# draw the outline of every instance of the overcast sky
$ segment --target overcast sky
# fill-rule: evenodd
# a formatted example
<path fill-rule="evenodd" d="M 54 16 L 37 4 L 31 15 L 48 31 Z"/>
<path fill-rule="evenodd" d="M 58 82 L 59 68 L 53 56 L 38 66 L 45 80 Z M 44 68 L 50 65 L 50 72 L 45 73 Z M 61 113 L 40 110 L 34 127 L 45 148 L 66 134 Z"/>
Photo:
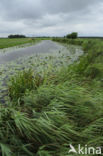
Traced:
<path fill-rule="evenodd" d="M 10 34 L 23 34 L 31 36 L 43 36 L 41 35 L 50 36 L 63 36 L 74 31 L 78 32 L 80 36 L 103 36 L 103 0 L 0 0 L 0 37 L 4 37 L 9 35 Z"/>

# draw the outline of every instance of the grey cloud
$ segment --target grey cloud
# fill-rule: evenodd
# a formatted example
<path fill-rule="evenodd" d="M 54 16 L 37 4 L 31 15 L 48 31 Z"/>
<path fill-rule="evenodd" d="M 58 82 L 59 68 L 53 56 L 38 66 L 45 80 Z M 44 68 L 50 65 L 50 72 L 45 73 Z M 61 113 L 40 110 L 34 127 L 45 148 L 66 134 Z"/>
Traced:
<path fill-rule="evenodd" d="M 47 7 L 49 7 L 48 13 L 49 12 L 55 13 L 60 12 L 70 12 L 83 10 L 89 6 L 92 5 L 94 5 L 98 0 L 52 0 L 50 1 L 49 2 L 48 4 L 48 0 L 45 0 L 47 5 Z M 101 0 L 99 0 L 98 1 L 99 2 L 101 2 Z"/>
<path fill-rule="evenodd" d="M 41 3 L 40 4 L 41 0 L 35 1 L 37 0 L 9 0 L 11 1 L 6 0 L 2 0 L 1 2 L 0 0 L 1 8 L 2 8 L 1 11 L 2 17 L 8 20 L 16 20 L 27 19 L 31 19 L 35 18 L 36 19 L 41 17 L 43 12 L 42 4 Z"/>
<path fill-rule="evenodd" d="M 18 19 L 31 19 L 36 18 L 34 19 L 40 18 L 47 13 L 50 14 L 67 13 L 75 12 L 76 11 L 80 11 L 86 9 L 88 6 L 93 5 L 97 2 L 97 1 L 97 0 L 50 0 L 17 0 L 1 0 L 0 3 L 2 7 L 1 11 L 1 15 L 3 10 L 3 15 L 5 18 L 17 20 Z M 98 0 L 98 1 L 99 2 L 98 3 L 102 1 L 100 0 Z"/>
<path fill-rule="evenodd" d="M 91 34 L 100 34 L 100 31 L 103 36 L 103 32 L 101 28 L 103 25 L 103 20 L 102 16 L 103 12 L 103 4 L 102 0 L 49 0 L 8 0 L 0 0 L 0 32 L 1 36 L 5 36 L 12 33 L 24 33 L 30 35 L 64 35 L 69 32 L 74 31 L 78 31 L 80 35 Z M 94 29 L 99 29 L 98 28 L 101 30 L 99 31 Z"/>

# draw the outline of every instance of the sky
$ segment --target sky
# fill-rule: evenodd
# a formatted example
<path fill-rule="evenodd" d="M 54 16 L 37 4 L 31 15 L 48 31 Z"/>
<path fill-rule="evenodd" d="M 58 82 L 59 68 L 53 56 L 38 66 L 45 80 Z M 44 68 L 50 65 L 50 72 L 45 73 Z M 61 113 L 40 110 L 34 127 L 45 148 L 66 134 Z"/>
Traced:
<path fill-rule="evenodd" d="M 74 32 L 78 32 L 79 36 L 103 36 L 103 0 L 0 0 L 0 37 L 5 37 L 9 35 L 10 34 L 23 34 L 27 36 L 64 36 L 69 33 Z"/>

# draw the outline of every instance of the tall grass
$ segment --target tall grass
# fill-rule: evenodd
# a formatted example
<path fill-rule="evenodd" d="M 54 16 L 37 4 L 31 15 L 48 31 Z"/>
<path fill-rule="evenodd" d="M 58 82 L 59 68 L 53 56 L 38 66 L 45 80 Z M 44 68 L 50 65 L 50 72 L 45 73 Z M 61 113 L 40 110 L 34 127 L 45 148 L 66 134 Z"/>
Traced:
<path fill-rule="evenodd" d="M 34 75 L 32 70 L 30 69 L 28 70 L 24 70 L 23 72 L 19 72 L 18 74 L 11 78 L 11 80 L 8 87 L 9 87 L 9 96 L 12 101 L 16 101 L 14 100 L 19 101 L 17 100 L 21 101 L 22 98 L 26 91 L 26 90 L 30 91 L 33 90 L 37 90 L 35 89 L 39 87 L 39 84 L 40 86 L 43 82 L 43 80 L 41 76 L 37 74 Z"/>
<path fill-rule="evenodd" d="M 41 78 L 41 76 L 33 74 L 33 71 L 30 70 L 24 71 L 18 74 L 10 81 L 9 86 L 9 92 L 10 100 L 7 108 L 1 106 L 0 111 L 0 154 L 7 156 L 12 155 L 16 156 L 20 155 L 31 156 L 70 156 L 74 154 L 68 154 L 69 148 L 69 144 L 73 144 L 76 148 L 79 143 L 83 146 L 87 144 L 94 147 L 103 145 L 103 99 L 102 76 L 103 72 L 102 71 L 102 53 L 100 52 L 102 48 L 102 41 L 100 44 L 97 40 L 95 45 L 87 41 L 82 41 L 82 45 L 86 51 L 83 57 L 79 61 L 68 67 L 62 67 L 59 71 L 48 74 Z M 98 48 L 98 43 L 100 46 L 100 50 L 96 49 L 96 45 Z M 88 44 L 92 45 L 91 49 Z M 93 67 L 97 69 L 91 68 Z"/>

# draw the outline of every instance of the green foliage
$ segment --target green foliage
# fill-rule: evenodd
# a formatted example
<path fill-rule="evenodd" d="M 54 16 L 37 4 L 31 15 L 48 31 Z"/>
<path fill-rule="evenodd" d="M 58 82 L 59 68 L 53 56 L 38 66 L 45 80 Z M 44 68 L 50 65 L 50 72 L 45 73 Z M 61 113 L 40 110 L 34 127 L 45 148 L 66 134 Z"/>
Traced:
<path fill-rule="evenodd" d="M 69 148 L 69 144 L 73 144 L 76 147 L 79 143 L 83 146 L 87 144 L 94 147 L 103 145 L 103 97 L 102 78 L 103 74 L 102 53 L 103 42 L 85 40 L 77 39 L 79 40 L 59 39 L 54 40 L 57 40 L 64 43 L 81 44 L 85 50 L 85 52 L 78 62 L 76 62 L 68 67 L 64 67 L 60 68 L 56 72 L 50 68 L 48 70 L 44 75 L 40 74 L 34 73 L 30 70 L 27 70 L 19 73 L 11 79 L 9 86 L 9 92 L 10 100 L 7 107 L 1 106 L 0 111 L 0 154 L 7 156 L 11 155 L 16 156 L 20 155 L 31 156 L 71 156 L 71 154 L 68 154 Z M 100 45 L 98 50 L 98 44 Z"/>
<path fill-rule="evenodd" d="M 103 74 L 103 62 L 102 64 L 103 60 L 102 50 L 103 48 L 103 44 L 102 40 L 96 39 L 97 40 L 89 39 L 75 39 L 77 40 L 69 39 L 65 39 L 65 42 L 66 44 L 81 45 L 83 49 L 85 54 L 84 56 L 80 58 L 80 63 L 79 61 L 78 65 L 74 64 L 74 67 L 72 67 L 73 70 L 80 75 L 92 78 L 96 78 L 97 77 L 102 78 Z M 57 38 L 53 39 L 55 41 L 59 42 L 64 43 L 64 39 L 62 38 L 55 39 Z"/>
<path fill-rule="evenodd" d="M 8 90 L 9 96 L 12 101 L 16 101 L 16 103 L 19 99 L 19 102 L 22 101 L 22 97 L 23 97 L 27 89 L 29 91 L 33 90 L 36 90 L 42 83 L 43 85 L 43 81 L 44 81 L 42 77 L 38 74 L 33 74 L 33 71 L 31 70 L 25 70 L 23 71 L 18 73 L 18 74 L 11 78 L 11 80 L 8 86 Z"/>
<path fill-rule="evenodd" d="M 77 32 L 73 32 L 73 33 L 67 35 L 66 37 L 70 39 L 76 39 L 78 37 L 78 33 Z"/>
<path fill-rule="evenodd" d="M 2 156 L 11 156 L 12 153 L 10 148 L 9 145 L 8 145 L 1 143 L 0 144 Z"/>
<path fill-rule="evenodd" d="M 86 76 L 88 76 L 92 78 L 95 78 L 102 75 L 102 73 L 103 69 L 98 66 L 98 64 L 94 64 L 89 66 L 88 66 L 86 70 L 85 71 Z M 101 66 L 102 68 L 102 65 Z"/>
<path fill-rule="evenodd" d="M 40 87 L 36 90 L 38 91 L 31 91 L 31 92 L 27 90 L 27 91 L 24 96 L 23 98 L 24 104 L 26 107 L 31 106 L 33 109 L 34 107 L 37 112 L 41 112 L 43 108 L 47 108 L 46 107 L 50 102 L 51 100 L 55 98 L 55 87 L 52 85 L 51 85 L 48 87 L 44 85 Z"/>
<path fill-rule="evenodd" d="M 33 77 L 33 73 L 30 69 L 29 71 L 25 71 L 18 73 L 19 74 L 11 79 L 11 83 L 9 85 L 9 95 L 12 100 L 14 99 L 16 100 L 21 99 L 27 89 L 30 90 L 31 90 L 36 87 L 34 81 Z"/>

